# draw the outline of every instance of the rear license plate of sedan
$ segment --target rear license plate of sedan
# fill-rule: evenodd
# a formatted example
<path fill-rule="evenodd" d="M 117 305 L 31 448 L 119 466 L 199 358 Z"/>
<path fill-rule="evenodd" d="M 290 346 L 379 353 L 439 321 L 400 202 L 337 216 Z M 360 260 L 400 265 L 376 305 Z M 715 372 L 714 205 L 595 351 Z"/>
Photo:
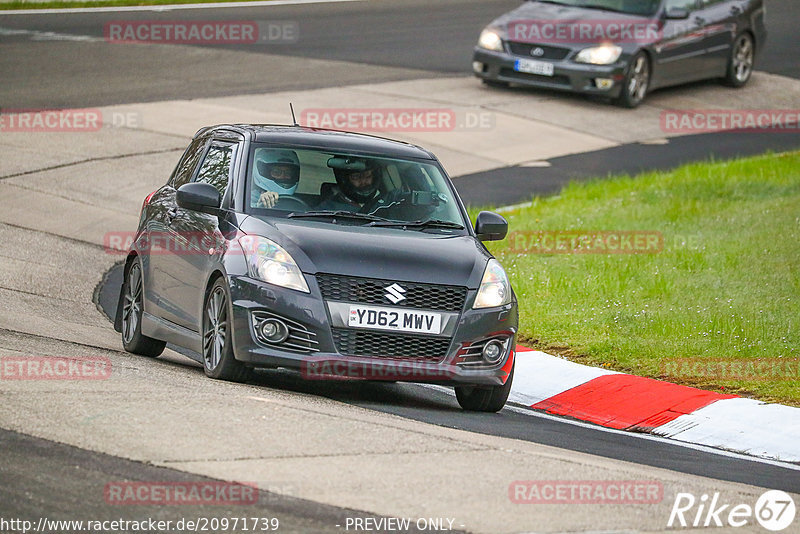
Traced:
<path fill-rule="evenodd" d="M 395 308 L 387 308 L 367 306 L 350 306 L 348 324 L 352 328 L 365 328 L 404 332 L 428 334 L 441 334 L 441 314 L 414 310 L 403 310 Z"/>
<path fill-rule="evenodd" d="M 515 60 L 514 69 L 515 71 L 546 76 L 554 76 L 554 65 L 551 63 L 543 61 L 523 59 Z"/>

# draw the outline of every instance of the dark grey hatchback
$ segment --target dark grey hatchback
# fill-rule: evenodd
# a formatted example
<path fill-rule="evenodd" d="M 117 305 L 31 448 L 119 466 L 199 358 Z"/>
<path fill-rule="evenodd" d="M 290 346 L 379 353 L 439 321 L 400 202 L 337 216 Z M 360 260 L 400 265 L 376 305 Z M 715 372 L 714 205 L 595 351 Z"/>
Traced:
<path fill-rule="evenodd" d="M 496 19 L 484 29 L 474 50 L 473 69 L 475 75 L 490 85 L 505 86 L 511 83 L 610 97 L 626 108 L 639 106 L 649 90 L 704 79 L 719 78 L 732 87 L 742 87 L 750 79 L 757 54 L 763 49 L 766 39 L 764 0 L 532 0 Z"/>
<path fill-rule="evenodd" d="M 497 213 L 480 212 L 473 229 L 464 207 L 443 168 L 430 152 L 414 145 L 365 135 L 292 126 L 222 125 L 199 130 L 166 184 L 145 198 L 135 239 L 127 257 L 115 325 L 128 352 L 157 357 L 169 342 L 195 351 L 209 377 L 241 381 L 255 368 L 286 368 L 299 370 L 306 379 L 351 379 L 425 382 L 454 386 L 459 404 L 466 410 L 497 411 L 504 406 L 512 383 L 518 314 L 516 299 L 503 268 L 480 241 L 504 239 L 509 225 Z"/>

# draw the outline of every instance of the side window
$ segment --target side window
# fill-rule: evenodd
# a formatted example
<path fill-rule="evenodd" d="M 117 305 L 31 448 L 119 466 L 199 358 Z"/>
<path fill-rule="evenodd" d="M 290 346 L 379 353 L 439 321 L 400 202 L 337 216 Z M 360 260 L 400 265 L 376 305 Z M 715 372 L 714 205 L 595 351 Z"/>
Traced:
<path fill-rule="evenodd" d="M 684 9 L 688 11 L 695 11 L 698 7 L 698 0 L 667 0 L 665 4 L 665 9 L 667 10 L 677 8 Z"/>
<path fill-rule="evenodd" d="M 206 154 L 195 181 L 212 184 L 219 191 L 221 196 L 223 196 L 228 184 L 233 156 L 233 146 L 225 144 L 213 143 Z"/>
<path fill-rule="evenodd" d="M 192 141 L 189 147 L 184 154 L 174 173 L 171 183 L 172 187 L 176 189 L 189 182 L 192 176 L 205 147 L 207 138 L 199 138 Z"/>

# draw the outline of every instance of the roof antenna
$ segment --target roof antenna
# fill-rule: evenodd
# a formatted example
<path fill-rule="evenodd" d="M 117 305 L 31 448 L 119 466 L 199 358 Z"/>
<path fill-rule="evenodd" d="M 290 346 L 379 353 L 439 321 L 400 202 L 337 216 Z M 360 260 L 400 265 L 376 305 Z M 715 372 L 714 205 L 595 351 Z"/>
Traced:
<path fill-rule="evenodd" d="M 299 126 L 299 125 L 296 120 L 294 111 L 292 103 L 291 102 L 289 103 L 291 114 L 292 114 L 293 126 Z"/>

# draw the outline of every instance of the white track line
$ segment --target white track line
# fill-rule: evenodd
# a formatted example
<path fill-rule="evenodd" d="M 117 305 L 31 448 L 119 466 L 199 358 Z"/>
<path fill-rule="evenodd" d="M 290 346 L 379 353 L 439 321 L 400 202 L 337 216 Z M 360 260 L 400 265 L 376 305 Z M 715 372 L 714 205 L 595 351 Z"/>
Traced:
<path fill-rule="evenodd" d="M 55 14 L 117 12 L 142 12 L 153 11 L 160 12 L 165 11 L 195 9 L 210 9 L 248 7 L 267 7 L 323 3 L 334 3 L 364 1 L 368 0 L 265 0 L 265 1 L 208 3 L 204 4 L 184 4 L 141 6 L 100 7 L 84 8 L 37 9 L 15 10 L 0 10 L 0 15 L 22 15 Z"/>

